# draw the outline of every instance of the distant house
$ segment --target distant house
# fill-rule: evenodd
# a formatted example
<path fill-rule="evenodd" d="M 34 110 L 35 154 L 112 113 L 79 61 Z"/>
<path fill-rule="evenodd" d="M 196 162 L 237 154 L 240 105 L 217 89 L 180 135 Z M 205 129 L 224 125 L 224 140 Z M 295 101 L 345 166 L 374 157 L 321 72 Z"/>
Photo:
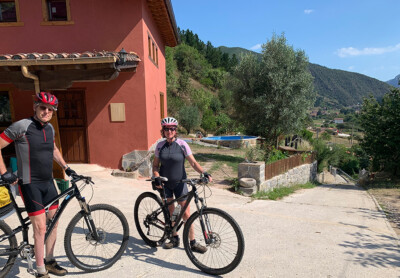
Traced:
<path fill-rule="evenodd" d="M 334 118 L 334 122 L 335 124 L 339 124 L 344 123 L 343 118 Z"/>
<path fill-rule="evenodd" d="M 178 44 L 179 38 L 172 5 L 170 0 L 98 0 L 94 1 L 70 0 L 0 0 L 0 98 L 5 100 L 11 115 L 11 121 L 16 121 L 32 115 L 32 97 L 36 92 L 44 90 L 53 92 L 60 99 L 60 106 L 56 114 L 55 125 L 57 138 L 56 143 L 60 145 L 64 156 L 67 162 L 90 163 L 112 168 L 121 168 L 121 160 L 123 155 L 135 150 L 148 150 L 160 137 L 160 118 L 167 116 L 166 70 L 165 46 L 173 47 Z M 0 134 L 11 122 L 0 119 Z"/>
<path fill-rule="evenodd" d="M 318 111 L 314 110 L 315 111 L 311 111 L 310 114 L 311 117 L 316 117 L 318 113 Z"/>

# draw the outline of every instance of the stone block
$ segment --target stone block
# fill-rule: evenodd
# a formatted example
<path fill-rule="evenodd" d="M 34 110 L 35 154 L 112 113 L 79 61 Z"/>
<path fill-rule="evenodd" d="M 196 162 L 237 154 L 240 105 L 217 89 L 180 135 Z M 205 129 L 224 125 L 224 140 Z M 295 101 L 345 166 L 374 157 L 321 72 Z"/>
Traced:
<path fill-rule="evenodd" d="M 244 162 L 239 164 L 238 169 L 238 178 L 252 178 L 256 180 L 256 183 L 258 187 L 262 182 L 266 181 L 265 180 L 265 162 L 261 162 L 249 163 Z"/>
<path fill-rule="evenodd" d="M 256 180 L 252 178 L 240 178 L 239 181 L 241 187 L 252 188 L 252 187 L 256 186 Z"/>
<path fill-rule="evenodd" d="M 146 177 L 150 177 L 152 174 L 152 167 L 151 158 L 152 152 L 150 151 L 142 151 L 136 150 L 122 156 L 122 168 L 127 172 L 132 172 L 138 170 L 139 174 L 142 176 Z"/>
<path fill-rule="evenodd" d="M 240 191 L 242 192 L 244 196 L 250 196 L 255 193 L 257 192 L 257 186 L 252 186 L 254 187 L 239 187 Z"/>
<path fill-rule="evenodd" d="M 139 176 L 139 172 L 137 171 L 128 172 L 120 170 L 113 170 L 112 175 L 118 177 L 122 177 L 134 179 L 138 179 Z"/>

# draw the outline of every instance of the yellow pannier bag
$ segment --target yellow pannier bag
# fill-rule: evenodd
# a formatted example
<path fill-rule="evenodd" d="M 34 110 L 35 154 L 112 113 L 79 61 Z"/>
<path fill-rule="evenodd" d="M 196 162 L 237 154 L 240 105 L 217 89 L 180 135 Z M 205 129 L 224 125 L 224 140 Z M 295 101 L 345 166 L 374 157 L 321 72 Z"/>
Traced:
<path fill-rule="evenodd" d="M 0 208 L 1 208 L 11 203 L 11 201 L 10 197 L 9 192 L 6 187 L 2 186 L 0 188 Z"/>

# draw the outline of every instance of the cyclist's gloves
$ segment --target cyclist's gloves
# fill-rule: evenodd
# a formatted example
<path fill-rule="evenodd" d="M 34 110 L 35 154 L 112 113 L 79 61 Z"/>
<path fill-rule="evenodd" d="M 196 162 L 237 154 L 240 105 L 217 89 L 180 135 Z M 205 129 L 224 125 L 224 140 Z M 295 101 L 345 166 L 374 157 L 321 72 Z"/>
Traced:
<path fill-rule="evenodd" d="M 211 174 L 210 174 L 206 172 L 201 173 L 203 174 L 203 176 L 209 180 L 210 180 Z"/>
<path fill-rule="evenodd" d="M 77 173 L 69 167 L 66 169 L 65 168 L 65 173 L 69 176 L 73 175 L 77 175 Z"/>
<path fill-rule="evenodd" d="M 1 174 L 1 179 L 5 182 L 9 184 L 12 184 L 17 181 L 18 177 L 11 172 L 8 171 L 6 172 L 2 175 Z"/>
<path fill-rule="evenodd" d="M 161 186 L 162 184 L 161 178 L 159 177 L 155 177 L 155 180 L 154 181 L 156 186 Z"/>

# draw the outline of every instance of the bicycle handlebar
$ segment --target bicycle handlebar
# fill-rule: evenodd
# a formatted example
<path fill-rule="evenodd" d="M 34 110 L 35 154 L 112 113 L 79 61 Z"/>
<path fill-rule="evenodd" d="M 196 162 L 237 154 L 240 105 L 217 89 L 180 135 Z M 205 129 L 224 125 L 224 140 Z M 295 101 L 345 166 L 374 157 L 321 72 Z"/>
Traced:
<path fill-rule="evenodd" d="M 88 184 L 90 183 L 93 184 L 95 183 L 93 182 L 91 177 L 87 176 L 80 175 L 76 174 L 72 174 L 71 176 L 72 178 L 71 182 L 75 183 L 76 182 L 81 181 L 79 180 L 83 180 Z"/>
<path fill-rule="evenodd" d="M 203 177 L 198 178 L 184 179 L 176 182 L 179 183 L 187 183 L 191 185 L 200 184 L 207 184 L 209 181 L 207 177 L 201 176 Z M 168 181 L 168 178 L 160 176 L 161 181 L 165 182 Z M 150 181 L 154 182 L 156 177 L 151 177 L 151 179 L 147 179 L 146 181 Z"/>

